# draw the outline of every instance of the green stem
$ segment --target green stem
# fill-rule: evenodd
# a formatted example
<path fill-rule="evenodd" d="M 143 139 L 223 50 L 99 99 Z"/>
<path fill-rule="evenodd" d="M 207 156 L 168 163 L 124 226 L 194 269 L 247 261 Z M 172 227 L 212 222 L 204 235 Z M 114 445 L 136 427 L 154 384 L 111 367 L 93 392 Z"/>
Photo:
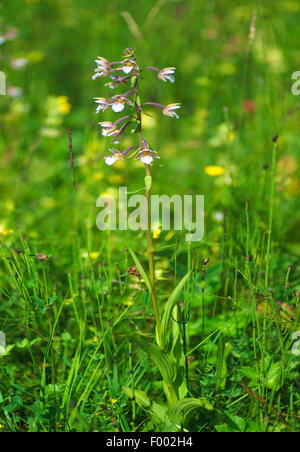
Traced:
<path fill-rule="evenodd" d="M 157 338 L 158 344 L 160 347 L 162 343 L 161 338 L 161 326 L 159 310 L 157 301 L 156 292 L 155 270 L 154 263 L 154 253 L 152 237 L 151 230 L 151 219 L 150 214 L 151 216 L 150 205 L 150 189 L 146 188 L 146 195 L 148 215 L 148 225 L 146 233 L 147 235 L 147 247 L 149 267 L 150 278 L 151 288 L 152 286 L 151 297 L 153 310 L 155 317 L 156 321 L 157 333 Z M 145 165 L 146 169 L 146 175 L 151 177 L 151 172 L 150 165 Z"/>
<path fill-rule="evenodd" d="M 272 155 L 272 172 L 271 187 L 270 200 L 269 223 L 268 233 L 267 250 L 266 268 L 265 277 L 265 289 L 268 290 L 269 279 L 270 259 L 271 251 L 271 247 L 272 229 L 273 225 L 274 203 L 275 180 L 276 163 L 277 151 L 277 143 L 274 143 Z"/>
<path fill-rule="evenodd" d="M 151 288 L 151 295 L 152 307 L 156 322 L 156 326 L 157 342 L 160 348 L 162 347 L 161 332 L 161 326 L 159 309 L 156 294 L 155 266 L 154 265 L 154 252 L 152 239 L 151 226 L 151 219 L 150 196 L 151 188 L 146 187 L 147 215 L 148 216 L 147 223 L 147 229 L 146 233 L 147 239 L 147 249 L 149 268 Z M 142 111 L 139 102 L 136 100 L 139 99 L 138 80 L 138 73 L 135 71 L 136 80 L 134 88 L 136 99 L 135 107 L 136 109 L 136 116 L 138 124 L 138 128 L 137 131 L 141 148 L 144 146 L 144 140 L 142 130 L 142 119 L 141 115 Z M 151 177 L 151 170 L 150 165 L 145 164 L 146 176 Z"/>
<path fill-rule="evenodd" d="M 265 361 L 266 339 L 267 322 L 268 312 L 268 293 L 269 281 L 270 263 L 271 255 L 272 233 L 273 226 L 274 206 L 275 184 L 276 161 L 277 155 L 277 144 L 276 140 L 273 144 L 272 159 L 272 172 L 271 179 L 270 200 L 269 219 L 267 239 L 266 263 L 265 278 L 265 292 L 264 311 L 263 330 L 262 353 L 263 353 L 262 360 L 262 375 L 265 379 Z"/>

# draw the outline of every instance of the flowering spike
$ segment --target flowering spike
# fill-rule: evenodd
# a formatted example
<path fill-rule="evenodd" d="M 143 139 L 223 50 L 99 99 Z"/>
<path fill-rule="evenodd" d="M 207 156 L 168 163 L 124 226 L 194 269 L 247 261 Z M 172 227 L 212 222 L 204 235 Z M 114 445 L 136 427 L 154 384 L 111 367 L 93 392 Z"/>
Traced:
<path fill-rule="evenodd" d="M 110 109 L 115 113 L 119 113 L 123 111 L 127 105 L 135 108 L 135 115 L 124 116 L 116 121 L 103 121 L 98 123 L 102 129 L 101 133 L 105 137 L 112 137 L 112 142 L 117 143 L 126 130 L 127 126 L 134 121 L 135 125 L 133 126 L 132 133 L 138 133 L 140 147 L 135 158 L 141 161 L 146 167 L 147 171 L 150 171 L 150 166 L 154 160 L 160 158 L 156 152 L 150 148 L 146 140 L 143 136 L 141 117 L 144 105 L 152 105 L 161 109 L 164 115 L 171 117 L 179 118 L 176 110 L 180 108 L 180 103 L 175 103 L 165 106 L 159 103 L 149 102 L 142 104 L 140 99 L 139 90 L 139 83 L 141 72 L 148 69 L 156 72 L 160 80 L 173 83 L 175 80 L 174 75 L 176 67 L 167 67 L 161 70 L 153 66 L 149 66 L 140 70 L 136 62 L 135 54 L 133 49 L 127 48 L 124 52 L 121 61 L 111 62 L 102 57 L 98 57 L 95 61 L 97 66 L 93 76 L 93 80 L 100 78 L 109 77 L 111 81 L 104 85 L 112 89 L 122 84 L 130 83 L 132 89 L 123 94 L 119 94 L 107 99 L 102 97 L 96 97 L 94 100 L 97 105 L 96 113 Z M 124 160 L 126 155 L 132 148 L 130 148 L 123 152 L 115 149 L 109 150 L 112 155 L 104 157 L 106 164 L 110 166 L 119 160 Z M 124 123 L 119 127 L 120 123 Z"/>

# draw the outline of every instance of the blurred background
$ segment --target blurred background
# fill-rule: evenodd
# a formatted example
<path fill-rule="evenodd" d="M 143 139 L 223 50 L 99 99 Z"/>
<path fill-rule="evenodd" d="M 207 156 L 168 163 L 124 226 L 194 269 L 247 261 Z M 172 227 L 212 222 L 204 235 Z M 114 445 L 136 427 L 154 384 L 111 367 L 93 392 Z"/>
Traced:
<path fill-rule="evenodd" d="M 96 115 L 93 97 L 111 95 L 101 80 L 91 81 L 97 55 L 116 61 L 126 47 L 135 47 L 139 65 L 173 66 L 177 68 L 176 81 L 173 85 L 161 82 L 150 72 L 145 74 L 142 90 L 143 100 L 164 103 L 181 102 L 180 120 L 171 120 L 153 111 L 151 117 L 144 117 L 144 128 L 151 145 L 161 156 L 160 165 L 154 169 L 154 192 L 204 194 L 206 201 L 206 238 L 208 242 L 220 236 L 224 209 L 230 209 L 230 223 L 235 231 L 238 249 L 240 221 L 243 226 L 245 201 L 249 198 L 252 214 L 257 216 L 258 226 L 264 228 L 266 199 L 269 187 L 268 169 L 271 161 L 272 136 L 280 133 L 277 183 L 276 222 L 278 245 L 285 249 L 293 240 L 292 253 L 300 254 L 300 242 L 298 209 L 299 189 L 299 124 L 298 99 L 291 94 L 291 74 L 300 67 L 299 30 L 300 2 L 278 0 L 270 2 L 210 0 L 104 0 L 12 0 L 0 2 L 0 69 L 7 75 L 7 95 L 0 97 L 1 120 L 0 238 L 10 244 L 15 234 L 24 233 L 30 236 L 39 250 L 57 255 L 64 245 L 75 218 L 69 213 L 74 200 L 68 149 L 68 128 L 72 128 L 76 178 L 81 221 L 95 232 L 96 198 L 104 192 L 115 192 L 119 185 L 127 185 L 133 191 L 142 187 L 144 174 L 140 166 L 131 160 L 125 165 L 107 168 L 103 160 L 110 143 L 100 135 L 98 120 L 110 120 L 110 113 Z M 123 145 L 131 144 L 136 137 L 129 136 Z M 99 234 L 90 240 L 101 241 Z"/>

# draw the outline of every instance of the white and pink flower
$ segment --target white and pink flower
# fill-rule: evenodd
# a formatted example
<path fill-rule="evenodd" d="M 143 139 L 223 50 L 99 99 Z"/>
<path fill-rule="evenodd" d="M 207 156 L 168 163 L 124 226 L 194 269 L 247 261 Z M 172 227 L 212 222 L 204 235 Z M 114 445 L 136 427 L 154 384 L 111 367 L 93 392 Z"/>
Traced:
<path fill-rule="evenodd" d="M 153 163 L 154 159 L 155 158 L 160 159 L 156 152 L 149 148 L 148 144 L 146 140 L 144 140 L 144 145 L 142 149 L 140 149 L 140 150 L 135 158 L 135 160 L 139 159 L 142 163 L 146 165 L 150 165 Z"/>
<path fill-rule="evenodd" d="M 127 96 L 131 93 L 129 92 L 123 95 L 119 95 L 115 96 L 110 99 L 109 104 L 112 109 L 115 113 L 118 113 L 123 111 L 126 105 L 126 104 L 132 106 L 133 104 Z"/>
<path fill-rule="evenodd" d="M 175 81 L 175 79 L 173 75 L 175 73 L 176 69 L 175 67 L 169 67 L 162 69 L 158 74 L 158 78 L 165 82 L 170 81 L 168 82 L 174 83 Z"/>
<path fill-rule="evenodd" d="M 132 72 L 133 70 L 137 68 L 135 61 L 135 59 L 127 59 L 122 63 L 121 67 L 120 67 L 122 71 L 126 74 L 128 74 Z"/>
<path fill-rule="evenodd" d="M 113 122 L 99 122 L 99 124 L 102 128 L 102 136 L 108 137 L 116 135 L 119 133 L 116 126 Z"/>
<path fill-rule="evenodd" d="M 120 160 L 125 160 L 125 156 L 132 150 L 136 147 L 135 146 L 131 146 L 131 147 L 122 152 L 118 151 L 120 150 L 113 149 L 109 149 L 109 153 L 110 151 L 112 154 L 112 155 L 104 157 L 105 163 L 110 166 Z"/>
<path fill-rule="evenodd" d="M 101 111 L 106 111 L 109 107 L 109 103 L 107 99 L 100 97 L 96 97 L 98 98 L 94 98 L 95 103 L 98 105 L 96 109 L 96 113 L 99 113 Z"/>
<path fill-rule="evenodd" d="M 117 150 L 113 150 L 109 149 L 109 153 L 110 151 L 112 154 L 112 155 L 104 157 L 105 163 L 110 166 L 117 162 L 119 160 L 124 160 L 124 156 L 121 152 Z"/>
<path fill-rule="evenodd" d="M 164 115 L 171 117 L 175 117 L 175 118 L 179 119 L 179 115 L 174 111 L 182 107 L 180 103 L 172 103 L 174 104 L 170 104 L 164 107 L 162 111 Z"/>

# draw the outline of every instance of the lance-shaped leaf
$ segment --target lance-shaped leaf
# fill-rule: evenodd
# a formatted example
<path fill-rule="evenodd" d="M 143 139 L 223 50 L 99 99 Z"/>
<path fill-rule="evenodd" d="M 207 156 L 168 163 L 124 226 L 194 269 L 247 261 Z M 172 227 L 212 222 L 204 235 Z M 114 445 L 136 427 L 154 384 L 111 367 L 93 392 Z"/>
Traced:
<path fill-rule="evenodd" d="M 170 296 L 165 305 L 164 308 L 161 325 L 161 332 L 163 344 L 165 347 L 167 344 L 167 339 L 169 330 L 170 322 L 172 318 L 172 314 L 173 310 L 184 287 L 184 286 L 190 277 L 192 272 L 188 272 L 179 283 Z"/>
<path fill-rule="evenodd" d="M 171 357 L 157 346 L 141 339 L 133 338 L 137 345 L 145 351 L 149 355 L 160 372 L 166 384 L 171 385 L 175 381 L 176 377 L 176 367 L 174 362 Z"/>
<path fill-rule="evenodd" d="M 133 250 L 130 248 L 128 248 L 131 255 L 139 271 L 139 272 L 143 279 L 150 293 L 152 293 L 152 287 L 149 279 L 145 271 L 142 266 Z"/>
<path fill-rule="evenodd" d="M 150 412 L 150 414 L 161 422 L 165 422 L 168 408 L 165 405 L 159 404 L 151 400 L 144 391 L 138 390 L 134 390 L 128 387 L 123 387 L 122 389 L 125 395 L 126 395 L 130 398 L 134 397 L 139 406 Z"/>
<path fill-rule="evenodd" d="M 183 426 L 187 426 L 192 416 L 194 411 L 198 409 L 204 409 L 209 411 L 213 411 L 213 407 L 210 403 L 205 397 L 197 398 L 189 398 L 177 401 L 172 405 L 168 411 L 168 416 L 170 420 L 174 423 L 180 428 Z"/>

